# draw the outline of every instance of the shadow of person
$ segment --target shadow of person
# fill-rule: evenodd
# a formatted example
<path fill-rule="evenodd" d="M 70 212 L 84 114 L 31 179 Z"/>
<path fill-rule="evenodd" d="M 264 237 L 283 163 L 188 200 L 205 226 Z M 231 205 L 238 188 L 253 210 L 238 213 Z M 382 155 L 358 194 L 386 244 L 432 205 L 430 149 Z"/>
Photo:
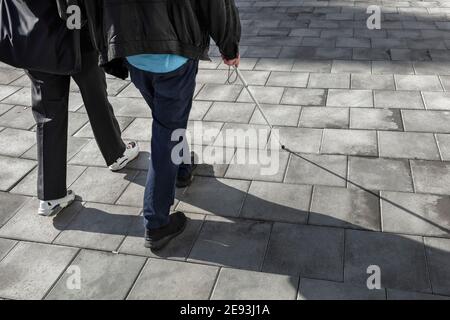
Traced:
<path fill-rule="evenodd" d="M 184 233 L 175 239 L 161 251 L 153 252 L 143 246 L 144 225 L 142 215 L 106 212 L 105 205 L 86 203 L 69 225 L 61 230 L 74 230 L 89 234 L 100 234 L 102 240 L 107 241 L 109 236 L 120 236 L 124 238 L 117 250 L 121 253 L 157 258 L 165 258 L 219 266 L 249 271 L 261 271 L 267 274 L 287 277 L 295 290 L 305 282 L 301 297 L 305 299 L 347 298 L 354 294 L 354 285 L 364 292 L 359 298 L 385 298 L 385 294 L 369 292 L 366 286 L 369 267 L 378 266 L 381 273 L 381 286 L 386 288 L 427 293 L 450 294 L 445 287 L 449 282 L 448 265 L 450 254 L 438 239 L 427 239 L 425 248 L 423 237 L 376 232 L 381 230 L 379 210 L 370 228 L 363 219 L 356 223 L 337 218 L 327 212 L 312 212 L 308 202 L 304 210 L 248 193 L 249 181 L 246 187 L 224 179 L 213 177 L 214 169 L 209 165 L 199 165 L 203 176 L 196 176 L 192 185 L 178 196 L 179 210 L 198 213 L 188 213 L 188 224 Z M 343 282 L 349 287 L 348 291 L 332 287 Z M 300 190 L 306 186 L 288 185 Z M 368 198 L 376 196 L 368 193 Z M 377 197 L 373 203 L 379 203 Z M 448 233 L 441 236 L 448 237 Z"/>

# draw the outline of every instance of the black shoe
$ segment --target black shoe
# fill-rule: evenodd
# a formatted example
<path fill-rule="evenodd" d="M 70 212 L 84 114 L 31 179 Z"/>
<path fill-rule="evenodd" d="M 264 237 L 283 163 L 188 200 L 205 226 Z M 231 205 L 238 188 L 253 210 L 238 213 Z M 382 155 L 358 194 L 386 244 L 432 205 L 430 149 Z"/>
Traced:
<path fill-rule="evenodd" d="M 146 230 L 145 238 L 145 242 L 144 246 L 151 249 L 155 251 L 160 250 L 170 242 L 174 238 L 181 234 L 184 230 L 187 223 L 187 219 L 183 212 L 177 212 L 169 216 L 170 220 L 168 225 L 164 227 L 158 229 L 150 230 Z"/>
<path fill-rule="evenodd" d="M 192 151 L 191 156 L 191 168 L 190 172 L 187 176 L 181 177 L 182 176 L 177 176 L 176 187 L 179 188 L 183 188 L 187 187 L 192 183 L 194 176 L 193 174 L 197 166 L 195 159 L 195 155 Z"/>

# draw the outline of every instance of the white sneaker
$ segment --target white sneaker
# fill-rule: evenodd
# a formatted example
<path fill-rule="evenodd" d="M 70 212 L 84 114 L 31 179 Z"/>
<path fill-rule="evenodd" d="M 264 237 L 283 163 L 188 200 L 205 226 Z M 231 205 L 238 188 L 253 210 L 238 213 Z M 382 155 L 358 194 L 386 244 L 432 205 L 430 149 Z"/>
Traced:
<path fill-rule="evenodd" d="M 52 216 L 57 214 L 65 208 L 67 207 L 74 202 L 75 198 L 75 194 L 71 191 L 68 191 L 66 197 L 60 199 L 48 201 L 40 201 L 40 206 L 38 212 L 39 215 L 44 216 Z"/>
<path fill-rule="evenodd" d="M 128 143 L 125 151 L 123 156 L 110 166 L 109 167 L 110 171 L 116 172 L 121 170 L 126 167 L 129 163 L 138 157 L 140 151 L 139 148 L 138 144 L 135 142 L 132 142 Z"/>

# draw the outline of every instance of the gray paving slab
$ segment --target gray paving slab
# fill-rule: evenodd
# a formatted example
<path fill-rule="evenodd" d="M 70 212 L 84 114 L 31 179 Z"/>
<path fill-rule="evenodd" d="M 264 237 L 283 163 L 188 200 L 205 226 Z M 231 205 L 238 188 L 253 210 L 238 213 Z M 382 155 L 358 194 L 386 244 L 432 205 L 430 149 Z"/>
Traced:
<path fill-rule="evenodd" d="M 373 95 L 371 90 L 357 90 L 335 89 L 330 89 L 328 93 L 327 104 L 325 104 L 329 107 L 369 107 L 367 108 L 373 107 Z"/>
<path fill-rule="evenodd" d="M 280 59 L 262 58 L 257 62 L 255 66 L 255 70 L 274 71 L 291 71 L 294 65 L 294 59 Z M 295 70 L 298 71 L 300 70 Z"/>
<path fill-rule="evenodd" d="M 395 86 L 394 79 L 392 75 L 382 75 L 360 74 L 351 74 L 351 89 L 358 89 L 381 90 L 395 90 Z"/>
<path fill-rule="evenodd" d="M 298 281 L 297 277 L 264 273 L 226 268 L 222 268 L 218 277 L 211 299 L 216 300 L 294 300 L 297 292 Z"/>
<path fill-rule="evenodd" d="M 324 128 L 348 128 L 349 124 L 349 108 L 338 108 L 316 107 L 303 107 L 302 109 L 299 126 L 301 127 Z"/>
<path fill-rule="evenodd" d="M 418 109 L 424 109 L 424 104 L 420 92 L 414 91 L 396 91 L 378 90 L 374 90 L 374 104 L 376 108 L 387 108 Z"/>
<path fill-rule="evenodd" d="M 433 289 L 433 293 L 438 294 L 442 294 L 450 297 L 450 274 L 448 266 L 450 262 L 450 239 L 429 238 L 425 238 L 425 242 L 427 259 L 429 270 L 431 284 Z"/>
<path fill-rule="evenodd" d="M 127 186 L 125 190 L 117 201 L 116 204 L 127 206 L 142 207 L 143 203 L 145 188 L 146 183 L 147 179 L 147 171 L 143 171 L 138 173 L 138 174 L 131 183 Z"/>
<path fill-rule="evenodd" d="M 0 226 L 3 226 L 28 200 L 29 202 L 29 197 L 19 195 L 15 195 L 10 193 L 0 192 L 0 203 L 2 204 L 0 207 Z"/>
<path fill-rule="evenodd" d="M 131 83 L 123 89 L 117 96 L 117 97 L 124 98 L 142 98 L 142 95 L 139 90 L 135 87 L 133 83 Z"/>
<path fill-rule="evenodd" d="M 202 145 L 202 150 L 198 151 L 194 151 L 197 155 L 201 155 L 198 161 L 198 165 L 195 170 L 195 174 L 200 176 L 211 177 L 223 178 L 224 177 L 229 165 L 234 157 L 235 149 L 233 148 L 215 147 L 211 146 L 203 147 Z"/>
<path fill-rule="evenodd" d="M 285 87 L 253 86 L 249 86 L 250 89 L 253 95 L 257 98 L 260 103 L 269 104 L 279 104 L 282 98 L 285 91 Z M 237 101 L 240 102 L 253 102 L 253 100 L 250 96 L 247 90 L 243 90 L 240 95 Z"/>
<path fill-rule="evenodd" d="M 110 253 L 86 250 L 82 250 L 70 265 L 46 297 L 47 300 L 123 300 L 127 296 L 146 261 L 146 258 L 127 255 L 119 255 Z M 80 272 L 80 289 L 74 289 L 67 285 L 70 280 L 71 275 L 70 268 L 79 268 Z"/>
<path fill-rule="evenodd" d="M 367 61 L 363 61 L 341 60 L 334 60 L 333 63 L 331 71 L 333 73 L 370 73 L 371 71 L 371 62 Z"/>
<path fill-rule="evenodd" d="M 5 113 L 0 117 L 0 126 L 11 128 L 29 130 L 35 125 L 35 121 L 32 112 L 31 108 L 25 108 L 22 106 L 15 106 Z M 7 108 L 3 109 L 6 110 Z"/>
<path fill-rule="evenodd" d="M 145 101 L 145 100 L 137 98 L 127 98 L 113 97 L 109 97 L 109 100 L 114 109 L 115 115 L 122 117 L 136 117 L 147 118 L 151 117 L 151 113 L 150 108 Z"/>
<path fill-rule="evenodd" d="M 450 92 L 423 92 L 423 96 L 425 103 L 426 108 L 430 110 L 449 110 L 450 102 Z"/>
<path fill-rule="evenodd" d="M 86 144 L 70 159 L 69 164 L 81 166 L 95 166 L 106 167 L 106 162 L 102 155 L 96 142 L 97 141 L 91 138 L 87 144 Z"/>
<path fill-rule="evenodd" d="M 137 118 L 129 124 L 122 134 L 122 138 L 127 140 L 144 141 L 151 141 L 152 133 L 152 120 L 148 119 L 141 118 Z"/>
<path fill-rule="evenodd" d="M 430 294 L 426 294 L 417 292 L 387 289 L 387 299 L 390 300 L 422 300 L 420 301 L 427 300 L 449 300 L 450 298 L 445 296 Z"/>
<path fill-rule="evenodd" d="M 0 230 L 0 236 L 2 237 L 37 242 L 53 243 L 53 241 L 70 222 L 81 209 L 82 207 L 80 203 L 76 202 L 61 212 L 57 216 L 51 217 L 44 217 L 37 214 L 39 206 L 39 201 L 35 198 L 32 200 L 27 202 Z"/>
<path fill-rule="evenodd" d="M 413 159 L 436 160 L 440 160 L 439 151 L 434 135 L 430 133 L 390 132 L 384 131 L 386 132 L 379 132 L 379 136 L 380 156 L 388 158 L 402 158 Z"/>
<path fill-rule="evenodd" d="M 7 85 L 24 75 L 24 72 L 21 70 L 11 69 L 7 69 L 1 68 L 0 71 L 0 84 L 3 85 Z"/>
<path fill-rule="evenodd" d="M 94 138 L 94 134 L 90 123 L 88 123 L 78 131 L 76 133 L 74 136 L 82 138 Z M 133 122 L 133 118 L 129 117 L 116 117 L 120 127 L 121 131 L 123 131 Z"/>
<path fill-rule="evenodd" d="M 30 88 L 21 88 L 17 90 L 19 88 L 13 87 L 6 87 L 11 90 L 7 91 L 8 92 L 14 92 L 14 93 L 10 95 L 5 99 L 1 101 L 4 103 L 15 105 L 25 106 L 27 107 L 31 105 L 31 92 Z M 0 97 L 1 99 L 1 94 Z"/>
<path fill-rule="evenodd" d="M 69 160 L 77 154 L 86 144 L 90 142 L 90 139 L 85 138 L 69 137 L 68 136 L 68 140 L 67 159 Z M 21 158 L 35 160 L 37 160 L 37 144 L 36 144 L 32 147 L 21 156 Z"/>
<path fill-rule="evenodd" d="M 188 223 L 183 233 L 170 242 L 165 248 L 156 252 L 144 247 L 144 241 L 143 237 L 145 233 L 144 219 L 142 218 L 133 220 L 129 233 L 121 245 L 118 251 L 122 253 L 142 256 L 146 257 L 161 258 L 184 261 L 190 252 L 198 236 L 201 227 L 202 227 L 205 216 L 199 214 L 185 213 L 188 218 Z"/>
<path fill-rule="evenodd" d="M 287 168 L 289 158 L 289 154 L 285 152 L 272 150 L 249 150 L 238 148 L 235 155 L 228 168 L 224 178 L 252 180 L 278 182 L 282 182 Z"/>
<path fill-rule="evenodd" d="M 86 125 L 89 120 L 87 114 L 81 113 L 69 112 L 68 129 L 68 134 L 69 136 L 73 136 L 75 134 Z"/>
<path fill-rule="evenodd" d="M 0 296 L 11 299 L 20 299 L 33 300 L 42 299 L 53 284 L 64 271 L 76 254 L 78 249 L 56 246 L 46 245 L 42 244 L 21 242 L 9 253 L 7 257 L 0 262 L 0 280 L 2 284 L 0 288 Z"/>
<path fill-rule="evenodd" d="M 397 90 L 401 90 L 412 91 L 416 90 L 423 91 L 443 91 L 443 89 L 439 79 L 437 76 L 425 75 L 395 75 L 394 78 L 395 78 L 396 86 Z"/>
<path fill-rule="evenodd" d="M 6 113 L 14 107 L 13 105 L 3 104 L 0 103 L 0 115 L 4 115 Z"/>
<path fill-rule="evenodd" d="M 297 106 L 281 105 L 266 105 L 262 105 L 263 110 L 271 124 L 277 126 L 290 126 L 297 127 L 301 111 L 301 107 Z M 251 124 L 257 124 L 266 125 L 266 122 L 258 109 L 255 109 L 250 121 Z"/>
<path fill-rule="evenodd" d="M 450 135 L 446 134 L 437 134 L 436 137 L 436 141 L 437 141 L 441 156 L 444 161 L 450 161 Z"/>
<path fill-rule="evenodd" d="M 270 221 L 288 222 L 306 224 L 308 218 L 308 214 L 312 190 L 312 186 L 305 186 L 275 183 L 253 181 L 251 185 L 243 206 L 241 216 L 247 218 L 259 220 Z"/>
<path fill-rule="evenodd" d="M 273 227 L 267 252 L 262 271 L 272 273 L 315 278 L 338 281 L 342 281 L 343 273 L 344 237 L 344 233 L 342 229 L 298 225 L 279 223 L 275 223 Z"/>
<path fill-rule="evenodd" d="M 153 259 L 149 259 L 127 299 L 132 300 L 193 300 L 205 300 L 209 299 L 211 293 L 217 276 L 218 271 L 217 267 L 163 260 Z"/>
<path fill-rule="evenodd" d="M 330 226 L 354 229 L 363 229 L 377 231 L 381 231 L 381 222 L 379 198 L 375 195 L 362 190 L 355 190 L 344 188 L 321 186 L 315 186 L 313 194 L 311 208 L 308 220 L 309 224 L 315 225 Z"/>
<path fill-rule="evenodd" d="M 381 287 L 428 293 L 432 293 L 428 278 L 423 241 L 421 237 L 373 232 L 350 230 L 346 230 L 346 236 L 344 277 L 346 282 L 365 286 L 370 275 L 367 273 L 369 266 L 379 266 L 381 274 Z"/>
<path fill-rule="evenodd" d="M 350 108 L 350 128 L 353 129 L 384 130 L 395 131 L 397 130 L 402 131 L 403 129 L 402 119 L 401 115 L 400 110 L 392 109 L 376 109 L 354 108 Z M 409 110 L 405 110 L 405 112 L 409 112 Z"/>
<path fill-rule="evenodd" d="M 14 87 L 10 86 L 0 85 L 0 101 L 3 101 L 1 102 L 6 103 L 11 104 L 11 103 L 4 101 L 7 99 L 4 99 L 10 96 L 19 90 L 20 90 L 20 87 Z"/>
<path fill-rule="evenodd" d="M 450 74 L 450 70 L 447 63 L 440 61 L 416 61 L 413 63 L 416 74 L 423 75 L 433 75 L 446 74 Z"/>
<path fill-rule="evenodd" d="M 284 182 L 289 183 L 304 184 L 315 185 L 346 186 L 347 168 L 347 157 L 338 155 L 301 155 L 302 159 L 295 156 L 291 157 Z"/>
<path fill-rule="evenodd" d="M 373 61 L 372 64 L 372 73 L 375 74 L 404 74 L 402 75 L 410 74 L 414 74 L 414 70 L 413 65 L 411 62 L 407 61 Z"/>
<path fill-rule="evenodd" d="M 413 175 L 414 180 L 414 184 L 416 192 L 425 193 L 443 194 L 444 195 L 450 194 L 450 190 L 449 186 L 450 180 L 450 164 L 444 162 L 430 161 L 421 161 L 417 160 L 415 161 L 411 161 L 411 168 Z"/>
<path fill-rule="evenodd" d="M 450 198 L 447 196 L 441 196 L 424 194 L 389 192 L 381 192 L 381 203 L 382 209 L 383 231 L 387 232 L 427 236 L 450 237 L 450 217 L 448 213 L 450 205 Z"/>
<path fill-rule="evenodd" d="M 199 236 L 189 256 L 188 261 L 215 265 L 255 271 L 260 270 L 263 260 L 270 234 L 271 224 L 265 222 L 242 220 L 236 220 L 219 217 L 207 217 Z"/>
<path fill-rule="evenodd" d="M 352 188 L 357 188 L 355 184 L 370 190 L 401 191 L 412 192 L 413 190 L 412 181 L 409 164 L 406 160 L 397 160 L 378 158 L 366 158 L 350 157 L 349 162 L 349 186 Z"/>
<path fill-rule="evenodd" d="M 11 251 L 18 242 L 13 240 L 0 238 L 0 261 Z"/>
<path fill-rule="evenodd" d="M 228 74 L 229 73 L 225 70 L 200 70 L 197 76 L 196 81 L 198 84 L 207 84 L 205 83 L 214 84 L 225 84 L 227 80 Z"/>
<path fill-rule="evenodd" d="M 210 84 L 206 84 L 199 93 L 196 97 L 196 100 L 222 101 L 227 102 L 235 102 L 240 94 L 243 88 L 241 85 L 224 85 Z"/>
<path fill-rule="evenodd" d="M 203 130 L 209 130 L 202 136 L 197 138 L 204 139 L 203 145 L 210 145 L 212 140 L 215 146 L 221 146 L 231 148 L 264 149 L 269 141 L 270 132 L 270 128 L 266 125 L 231 123 L 225 123 L 222 128 L 219 122 L 203 122 L 201 125 Z M 188 126 L 188 131 L 194 135 L 194 142 L 196 141 L 195 136 L 202 133 L 202 130 L 196 130 L 195 125 L 191 130 Z M 213 126 L 209 128 L 204 125 L 205 124 Z M 219 128 L 220 132 L 215 131 Z"/>
<path fill-rule="evenodd" d="M 71 187 L 75 194 L 84 201 L 91 201 L 95 202 L 108 203 L 112 204 L 116 202 L 128 185 L 134 178 L 137 174 L 137 171 L 133 170 L 125 169 L 120 172 L 115 173 L 106 168 L 98 168 L 90 167 L 83 172 L 83 173 L 73 184 Z"/>
<path fill-rule="evenodd" d="M 405 131 L 429 132 L 444 133 L 450 133 L 450 111 L 436 111 L 406 110 L 402 110 L 402 114 L 405 126 Z"/>
<path fill-rule="evenodd" d="M 89 203 L 84 205 L 79 212 L 64 229 L 59 236 L 55 239 L 54 243 L 59 244 L 106 251 L 112 251 L 117 250 L 125 237 L 129 232 L 133 221 L 142 219 L 139 215 L 142 209 L 138 208 Z"/>
<path fill-rule="evenodd" d="M 308 85 L 309 88 L 319 88 L 340 89 L 350 89 L 350 74 L 338 73 L 311 73 Z"/>
<path fill-rule="evenodd" d="M 194 101 L 193 104 L 190 115 L 190 119 L 193 120 L 202 120 L 212 105 L 212 102 L 208 101 Z"/>
<path fill-rule="evenodd" d="M 372 156 L 378 156 L 377 140 L 376 131 L 358 130 L 325 129 L 324 132 L 322 144 L 320 152 L 324 154 L 338 154 L 349 155 Z"/>
<path fill-rule="evenodd" d="M 36 134 L 30 131 L 15 129 L 7 128 L 0 133 L 0 154 L 3 155 L 13 157 L 18 157 L 24 153 L 28 150 L 35 144 L 36 140 Z"/>
<path fill-rule="evenodd" d="M 23 195 L 33 196 L 36 197 L 37 195 L 38 173 L 38 169 L 36 168 L 31 172 L 12 189 L 10 193 L 15 193 Z M 68 165 L 67 168 L 67 174 L 66 183 L 69 188 L 72 184 L 84 171 L 87 167 L 80 166 L 76 166 Z"/>
<path fill-rule="evenodd" d="M 290 72 L 280 72 L 272 71 L 267 82 L 267 86 L 284 87 L 291 87 L 306 88 L 308 84 L 309 75 L 308 73 Z"/>
<path fill-rule="evenodd" d="M 204 118 L 205 121 L 228 122 L 245 123 L 249 123 L 255 109 L 255 105 L 252 103 L 231 103 L 217 102 L 213 104 Z"/>
<path fill-rule="evenodd" d="M 287 88 L 285 92 L 281 101 L 281 104 L 291 105 L 314 106 L 321 106 L 325 105 L 326 91 L 322 89 L 314 89 L 292 88 Z"/>
<path fill-rule="evenodd" d="M 191 140 L 191 144 L 198 145 L 209 146 L 213 144 L 219 137 L 225 139 L 226 135 L 224 133 L 223 129 L 241 129 L 245 131 L 250 128 L 254 128 L 253 126 L 249 126 L 245 124 L 230 123 L 225 126 L 223 122 L 189 121 L 187 129 L 187 135 Z M 236 132 L 231 132 L 233 137 L 236 135 Z M 231 147 L 232 148 L 236 147 L 233 144 Z M 220 145 L 225 145 L 223 144 L 217 143 Z"/>
<path fill-rule="evenodd" d="M 279 137 L 283 144 L 289 144 L 289 148 L 294 152 L 309 153 L 319 153 L 320 148 L 322 139 L 323 130 L 319 129 L 302 128 L 278 127 L 279 133 Z"/>
<path fill-rule="evenodd" d="M 196 177 L 193 183 L 180 197 L 180 203 L 177 209 L 182 211 L 205 214 L 209 214 L 223 216 L 237 217 L 238 216 L 250 185 L 250 181 L 226 179 L 219 179 L 208 177 Z"/>
<path fill-rule="evenodd" d="M 292 71 L 299 72 L 307 72 L 326 73 L 331 71 L 332 65 L 332 61 L 320 60 L 306 60 L 300 59 L 302 60 L 296 60 L 292 68 Z M 309 29 L 307 30 L 311 30 L 313 29 Z"/>
<path fill-rule="evenodd" d="M 22 159 L 18 159 L 7 157 L 0 156 L 0 168 L 2 168 L 0 175 L 0 191 L 9 191 L 13 187 L 27 174 L 36 166 L 36 162 L 34 161 Z"/>
<path fill-rule="evenodd" d="M 299 300 L 386 300 L 386 293 L 384 289 L 378 290 L 370 290 L 366 287 L 362 286 L 356 286 L 349 284 L 338 282 L 301 278 L 298 295 Z"/>
<path fill-rule="evenodd" d="M 249 85 L 259 86 L 263 86 L 266 85 L 268 80 L 271 73 L 270 71 L 255 71 L 245 70 L 245 65 L 244 68 L 241 65 L 240 68 L 241 69 L 245 79 Z M 241 84 L 243 85 L 242 81 L 238 78 L 236 82 L 236 84 Z"/>

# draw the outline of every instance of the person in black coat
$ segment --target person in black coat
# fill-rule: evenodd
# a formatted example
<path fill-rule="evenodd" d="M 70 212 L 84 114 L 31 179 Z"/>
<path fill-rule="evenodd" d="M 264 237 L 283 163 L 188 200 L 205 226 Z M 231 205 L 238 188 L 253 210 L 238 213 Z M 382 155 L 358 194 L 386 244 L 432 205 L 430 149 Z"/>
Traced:
<path fill-rule="evenodd" d="M 209 44 L 212 37 L 221 52 L 225 65 L 238 66 L 240 61 L 239 48 L 241 29 L 238 10 L 233 0 L 93 0 L 86 2 L 88 22 L 95 44 L 101 55 L 100 62 L 107 72 L 121 78 L 126 78 L 130 72 L 132 82 L 140 91 L 151 109 L 153 118 L 151 152 L 151 157 L 144 197 L 144 216 L 146 229 L 144 245 L 153 250 L 160 250 L 185 229 L 187 217 L 181 212 L 170 213 L 174 201 L 175 187 L 184 188 L 192 182 L 194 166 L 188 146 L 184 145 L 181 152 L 176 152 L 185 141 L 182 133 L 186 130 L 195 90 L 199 60 L 208 60 Z"/>
<path fill-rule="evenodd" d="M 112 171 L 119 171 L 138 156 L 139 150 L 137 143 L 133 142 L 125 144 L 121 138 L 121 131 L 111 105 L 108 100 L 105 73 L 98 65 L 98 53 L 93 46 L 90 33 L 87 27 L 74 31 L 58 27 L 65 23 L 60 15 L 65 9 L 57 0 L 49 1 L 24 0 L 26 1 L 7 0 L 1 9 L 10 11 L 8 16 L 14 21 L 0 21 L 1 41 L 6 41 L 4 36 L 18 30 L 15 38 L 10 36 L 13 47 L 27 46 L 28 52 L 24 56 L 20 56 L 23 51 L 16 51 L 16 57 L 9 57 L 9 61 L 16 62 L 21 65 L 26 65 L 26 72 L 32 83 L 32 109 L 36 124 L 38 163 L 38 197 L 41 201 L 38 214 L 48 216 L 56 214 L 75 200 L 74 192 L 67 190 L 66 180 L 67 162 L 68 106 L 71 78 L 75 81 L 80 90 L 96 141 L 107 164 Z M 71 36 L 73 31 L 75 35 L 75 43 L 61 40 Z M 75 66 L 73 71 L 66 67 L 71 63 Z M 82 9 L 82 2 L 77 2 Z M 59 47 L 57 43 L 65 43 Z M 39 52 L 38 57 L 33 51 Z"/>

